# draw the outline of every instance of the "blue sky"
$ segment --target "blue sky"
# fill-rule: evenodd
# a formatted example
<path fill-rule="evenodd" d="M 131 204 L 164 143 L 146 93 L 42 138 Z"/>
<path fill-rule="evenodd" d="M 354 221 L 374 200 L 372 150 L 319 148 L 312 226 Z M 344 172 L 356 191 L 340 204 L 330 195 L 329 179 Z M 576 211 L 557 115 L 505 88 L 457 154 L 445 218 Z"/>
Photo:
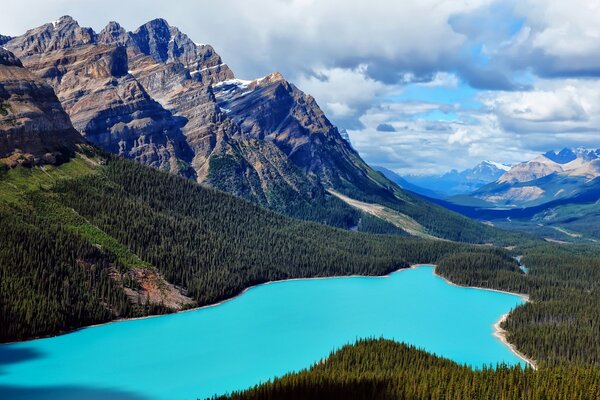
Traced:
<path fill-rule="evenodd" d="M 196 42 L 212 44 L 241 79 L 256 78 L 277 70 L 301 89 L 313 96 L 335 124 L 348 130 L 354 146 L 368 163 L 385 166 L 402 174 L 434 173 L 473 166 L 483 159 L 511 163 L 529 159 L 542 152 L 567 146 L 600 147 L 600 0 L 573 0 L 566 2 L 543 0 L 473 0 L 451 1 L 427 0 L 266 0 L 176 1 L 131 0 L 126 2 L 114 0 L 26 0 L 3 4 L 0 16 L 0 34 L 16 35 L 66 14 L 71 15 L 83 25 L 99 30 L 112 19 L 131 30 L 153 18 L 163 17 L 186 33 Z"/>

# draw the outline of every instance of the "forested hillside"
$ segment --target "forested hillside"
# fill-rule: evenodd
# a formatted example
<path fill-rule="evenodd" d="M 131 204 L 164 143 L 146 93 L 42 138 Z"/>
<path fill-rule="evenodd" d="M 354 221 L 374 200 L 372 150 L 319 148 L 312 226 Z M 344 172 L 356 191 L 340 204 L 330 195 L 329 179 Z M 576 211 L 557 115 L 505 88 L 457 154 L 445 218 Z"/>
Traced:
<path fill-rule="evenodd" d="M 435 262 L 453 252 L 481 251 L 481 247 L 436 240 L 430 241 L 394 235 L 371 235 L 343 230 L 293 219 L 262 209 L 247 201 L 147 167 L 108 155 L 98 156 L 95 150 L 89 148 L 75 159 L 59 166 L 18 167 L 0 172 L 0 206 L 3 240 L 0 247 L 1 309 L 0 340 L 6 341 L 50 334 L 116 318 L 141 315 L 212 303 L 238 294 L 246 287 L 267 281 L 290 278 L 355 274 L 380 275 L 405 267 L 410 263 Z M 496 254 L 502 251 L 490 248 L 484 251 Z"/>
<path fill-rule="evenodd" d="M 514 250 L 523 256 L 522 262 L 529 269 L 527 274 L 516 271 L 506 262 L 486 254 L 457 254 L 446 258 L 439 263 L 437 272 L 455 283 L 471 286 L 478 286 L 529 294 L 531 302 L 513 311 L 503 327 L 509 331 L 508 339 L 521 351 L 542 365 L 554 366 L 567 363 L 591 364 L 600 367 L 600 313 L 600 245 L 564 245 L 532 242 Z"/>
<path fill-rule="evenodd" d="M 386 340 L 362 340 L 353 346 L 347 346 L 335 352 L 327 359 L 302 372 L 289 374 L 275 380 L 240 393 L 219 397 L 218 400 L 276 400 L 341 399 L 345 400 L 390 399 L 443 399 L 462 400 L 483 399 L 521 400 L 556 399 L 583 400 L 600 398 L 600 370 L 573 366 L 534 371 L 530 368 L 500 366 L 494 369 L 475 370 L 406 345 Z"/>

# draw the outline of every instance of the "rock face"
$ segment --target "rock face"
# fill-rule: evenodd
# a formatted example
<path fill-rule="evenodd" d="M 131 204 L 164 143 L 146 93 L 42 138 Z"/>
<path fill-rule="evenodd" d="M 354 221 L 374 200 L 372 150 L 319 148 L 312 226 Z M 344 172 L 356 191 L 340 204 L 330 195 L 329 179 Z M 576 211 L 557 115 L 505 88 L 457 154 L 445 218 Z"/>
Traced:
<path fill-rule="evenodd" d="M 93 44 L 96 40 L 96 35 L 92 29 L 79 27 L 78 23 L 69 16 L 65 16 L 56 21 L 45 24 L 37 28 L 28 31 L 23 35 L 12 39 L 7 47 L 21 58 L 24 58 L 36 54 L 44 53 L 73 47 L 85 44 Z"/>
<path fill-rule="evenodd" d="M 306 95 L 276 72 L 254 81 L 228 80 L 213 86 L 219 106 L 240 128 L 244 137 L 270 142 L 276 145 L 301 171 L 310 176 L 315 176 L 321 184 L 337 189 L 356 188 L 368 193 L 378 193 L 393 199 L 394 195 L 390 187 L 391 183 L 374 172 L 359 156 L 347 141 L 342 138 L 339 131 L 326 117 L 312 96 Z"/>
<path fill-rule="evenodd" d="M 397 201 L 398 188 L 367 166 L 326 117 L 312 97 L 303 93 L 277 73 L 252 81 L 235 80 L 232 72 L 211 46 L 198 44 L 161 18 L 151 21 L 129 33 L 116 22 L 111 22 L 99 33 L 81 26 L 69 16 L 54 22 L 43 25 L 7 42 L 5 46 L 21 59 L 25 67 L 52 86 L 75 127 L 85 138 L 107 150 L 155 167 L 182 175 L 285 212 L 311 202 L 336 202 L 327 195 L 326 188 L 332 188 L 350 195 L 377 195 Z"/>
<path fill-rule="evenodd" d="M 181 131 L 181 127 L 186 122 L 175 117 L 151 97 L 140 83 L 129 72 L 129 50 L 122 45 L 129 41 L 129 36 L 116 24 L 111 22 L 99 36 L 89 28 L 81 28 L 71 17 L 63 17 L 58 21 L 44 25 L 8 42 L 6 46 L 19 54 L 26 67 L 52 85 L 77 130 L 89 140 L 107 150 L 136 160 L 154 167 L 191 177 L 195 175 L 189 164 L 193 155 Z"/>
<path fill-rule="evenodd" d="M 84 142 L 83 138 L 72 126 L 68 116 L 63 109 L 52 88 L 42 80 L 24 68 L 20 60 L 12 53 L 0 47 L 0 157 L 6 165 L 12 166 L 18 163 L 32 164 L 47 163 L 54 163 L 69 155 L 77 145 Z"/>

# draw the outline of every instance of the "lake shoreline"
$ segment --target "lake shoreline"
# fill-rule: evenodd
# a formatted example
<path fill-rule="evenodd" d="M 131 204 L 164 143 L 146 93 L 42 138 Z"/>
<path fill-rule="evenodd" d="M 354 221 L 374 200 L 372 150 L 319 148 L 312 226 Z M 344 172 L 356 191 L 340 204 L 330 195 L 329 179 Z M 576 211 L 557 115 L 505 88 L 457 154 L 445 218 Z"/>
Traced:
<path fill-rule="evenodd" d="M 497 338 L 505 345 L 516 355 L 520 358 L 524 360 L 529 366 L 535 370 L 539 369 L 538 368 L 536 362 L 532 359 L 526 356 L 517 349 L 515 345 L 509 342 L 507 338 L 507 331 L 500 326 L 508 319 L 509 313 L 505 313 L 493 326 L 495 330 L 494 335 Z"/>
<path fill-rule="evenodd" d="M 354 278 L 372 278 L 377 279 L 388 278 L 394 274 L 422 267 L 433 267 L 433 274 L 452 286 L 469 289 L 473 289 L 490 291 L 518 296 L 526 302 L 530 301 L 528 295 L 494 289 L 471 286 L 465 286 L 457 284 L 440 275 L 436 271 L 436 265 L 429 263 L 421 263 L 419 264 L 409 264 L 409 266 L 401 268 L 383 275 L 346 275 L 299 278 L 293 278 L 269 281 L 250 286 L 244 289 L 239 293 L 234 296 L 215 303 L 164 314 L 156 314 L 130 318 L 121 318 L 101 323 L 80 327 L 75 329 L 44 336 L 37 337 L 21 341 L 0 343 L 0 346 L 9 345 L 51 338 L 60 336 L 91 328 L 99 327 L 111 324 L 155 318 L 195 311 L 219 306 L 236 299 L 253 289 L 266 285 L 296 281 L 303 281 L 333 279 Z M 534 369 L 538 369 L 535 361 L 527 357 L 516 349 L 516 347 L 508 341 L 506 337 L 507 331 L 501 328 L 501 324 L 508 318 L 509 313 L 505 313 L 493 326 L 494 330 L 493 336 L 509 348 L 511 352 L 524 361 Z"/>
<path fill-rule="evenodd" d="M 219 306 L 236 299 L 243 295 L 250 290 L 261 286 L 294 281 L 320 280 L 331 279 L 354 278 L 388 278 L 393 274 L 407 270 L 415 269 L 420 266 L 436 266 L 432 264 L 409 264 L 409 266 L 397 269 L 384 275 L 342 275 L 283 279 L 264 282 L 247 287 L 237 294 L 229 298 L 210 304 L 171 312 L 162 314 L 156 314 L 127 318 L 120 318 L 95 324 L 83 326 L 76 328 L 59 332 L 54 334 L 33 337 L 29 339 L 17 341 L 0 343 L 0 346 L 9 345 L 57 337 L 87 329 L 118 323 L 156 318 L 185 313 Z"/>
<path fill-rule="evenodd" d="M 503 344 L 509 348 L 511 352 L 524 361 L 533 369 L 537 371 L 537 366 L 536 362 L 519 351 L 514 344 L 510 343 L 507 338 L 507 331 L 500 326 L 508 319 L 510 313 L 504 313 L 497 322 L 492 325 L 494 329 L 493 336 L 500 340 Z M 484 290 L 506 294 L 515 295 L 519 297 L 526 302 L 530 302 L 529 295 L 520 293 L 505 291 L 497 289 L 485 288 L 473 286 L 465 286 L 457 284 L 440 275 L 436 271 L 436 266 L 434 265 L 434 275 L 442 279 L 450 285 L 462 288 Z"/>

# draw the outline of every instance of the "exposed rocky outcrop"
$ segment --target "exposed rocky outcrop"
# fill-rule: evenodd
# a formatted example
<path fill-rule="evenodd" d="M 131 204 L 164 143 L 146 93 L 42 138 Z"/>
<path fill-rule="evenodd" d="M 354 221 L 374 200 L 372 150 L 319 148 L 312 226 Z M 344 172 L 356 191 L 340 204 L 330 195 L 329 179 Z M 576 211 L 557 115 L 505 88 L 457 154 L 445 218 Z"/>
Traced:
<path fill-rule="evenodd" d="M 148 306 L 149 305 L 161 305 L 175 311 L 185 309 L 196 305 L 195 301 L 186 295 L 184 290 L 166 281 L 162 275 L 155 268 L 134 268 L 121 275 L 115 272 L 112 279 L 124 285 L 124 291 L 132 303 Z"/>
<path fill-rule="evenodd" d="M 80 134 L 74 129 L 68 117 L 51 87 L 42 80 L 24 68 L 20 60 L 12 53 L 0 47 L 0 157 L 6 165 L 13 166 L 19 163 L 31 164 L 48 163 L 55 163 L 64 159 L 80 144 L 84 141 Z"/>

